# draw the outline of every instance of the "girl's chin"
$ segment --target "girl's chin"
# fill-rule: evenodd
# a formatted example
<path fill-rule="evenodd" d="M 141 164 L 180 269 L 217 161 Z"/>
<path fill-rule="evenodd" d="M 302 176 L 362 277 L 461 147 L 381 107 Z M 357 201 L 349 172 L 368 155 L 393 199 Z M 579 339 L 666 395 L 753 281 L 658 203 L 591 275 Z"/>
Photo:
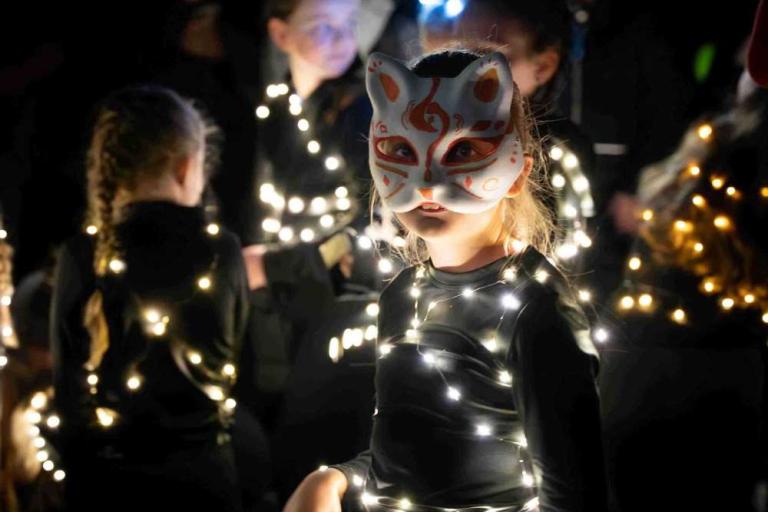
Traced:
<path fill-rule="evenodd" d="M 329 80 L 338 78 L 344 74 L 351 66 L 354 60 L 354 56 L 351 58 L 335 58 L 331 57 L 330 59 L 322 61 L 316 64 L 316 67 L 325 80 Z"/>
<path fill-rule="evenodd" d="M 425 214 L 417 210 L 412 211 L 399 215 L 401 223 L 405 225 L 408 230 L 413 232 L 421 238 L 427 240 L 441 238 L 449 234 L 452 230 L 452 224 L 450 215 L 446 212 L 443 214 Z"/>

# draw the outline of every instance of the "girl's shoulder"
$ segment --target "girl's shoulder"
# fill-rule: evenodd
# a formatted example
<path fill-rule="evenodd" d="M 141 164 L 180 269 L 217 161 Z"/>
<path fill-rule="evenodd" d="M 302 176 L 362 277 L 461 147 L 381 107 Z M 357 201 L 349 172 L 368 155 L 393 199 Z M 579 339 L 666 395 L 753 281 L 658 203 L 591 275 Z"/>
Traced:
<path fill-rule="evenodd" d="M 205 268 L 216 269 L 216 273 L 226 275 L 237 283 L 244 273 L 241 245 L 238 235 L 219 225 L 209 229 L 212 224 L 200 225 L 199 234 L 181 237 L 171 243 L 165 244 L 158 240 L 151 244 L 146 240 L 126 240 L 127 244 L 122 245 L 119 258 L 127 265 L 126 277 L 131 281 L 143 282 L 158 280 L 164 282 L 169 279 L 182 280 L 182 276 L 192 272 L 197 273 Z M 75 279 L 91 281 L 95 279 L 93 267 L 93 263 L 97 240 L 95 236 L 84 232 L 74 235 L 62 243 L 57 252 L 58 271 L 73 274 Z"/>
<path fill-rule="evenodd" d="M 221 227 L 219 232 L 215 237 L 211 237 L 214 249 L 220 257 L 224 257 L 229 261 L 233 260 L 238 261 L 242 258 L 241 248 L 242 248 L 241 242 L 237 234 L 225 228 Z"/>
<path fill-rule="evenodd" d="M 539 334 L 561 339 L 569 338 L 575 341 L 581 352 L 596 356 L 597 351 L 591 338 L 589 320 L 579 303 L 575 292 L 569 280 L 558 267 L 547 258 L 533 248 L 529 248 L 522 257 L 518 269 L 521 288 L 525 295 L 524 305 L 518 315 L 516 331 L 528 334 L 523 338 L 534 339 L 540 338 Z"/>
<path fill-rule="evenodd" d="M 247 278 L 242 253 L 242 247 L 240 239 L 235 233 L 223 228 L 214 240 L 215 247 L 214 251 L 218 262 L 218 267 L 222 273 L 227 275 L 230 282 L 235 289 L 238 289 Z"/>
<path fill-rule="evenodd" d="M 91 269 L 93 265 L 93 257 L 96 240 L 94 236 L 84 233 L 78 233 L 65 240 L 61 245 L 56 252 L 56 258 L 59 263 L 66 262 L 68 267 L 76 267 L 80 269 Z"/>
<path fill-rule="evenodd" d="M 514 262 L 511 266 L 515 269 L 517 285 L 525 290 L 530 299 L 545 299 L 553 301 L 575 301 L 575 295 L 569 280 L 560 268 L 556 264 L 533 247 L 528 247 L 519 257 L 513 258 Z"/>
<path fill-rule="evenodd" d="M 381 292 L 379 301 L 382 302 L 388 298 L 399 293 L 399 291 L 411 286 L 414 281 L 415 276 L 420 265 L 412 265 L 401 270 L 388 282 Z"/>

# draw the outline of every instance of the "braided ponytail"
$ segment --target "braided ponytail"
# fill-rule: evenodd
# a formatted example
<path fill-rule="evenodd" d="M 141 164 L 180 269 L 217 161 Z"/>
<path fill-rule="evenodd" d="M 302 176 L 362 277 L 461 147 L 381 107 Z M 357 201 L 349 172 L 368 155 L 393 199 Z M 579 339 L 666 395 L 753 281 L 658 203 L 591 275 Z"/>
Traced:
<path fill-rule="evenodd" d="M 108 325 L 104 311 L 103 289 L 107 284 L 105 278 L 109 272 L 120 273 L 123 269 L 122 255 L 116 229 L 119 214 L 117 205 L 124 194 L 132 191 L 141 180 L 155 178 L 171 170 L 180 158 L 187 158 L 206 146 L 206 138 L 215 135 L 200 113 L 194 107 L 171 90 L 156 86 L 139 86 L 125 89 L 112 94 L 103 104 L 95 123 L 87 158 L 88 196 L 88 232 L 95 235 L 93 270 L 99 284 L 85 305 L 83 323 L 90 336 L 90 354 L 86 367 L 92 370 L 97 369 L 110 344 Z M 206 150 L 208 161 L 212 152 Z"/>
<path fill-rule="evenodd" d="M 118 252 L 115 228 L 114 216 L 118 185 L 118 171 L 114 156 L 110 151 L 118 138 L 118 115 L 111 111 L 103 111 L 97 121 L 88 157 L 89 163 L 88 167 L 90 214 L 91 225 L 97 228 L 93 262 L 95 276 L 100 279 L 105 275 L 112 260 L 118 258 Z M 97 288 L 87 301 L 84 311 L 84 325 L 89 333 L 91 342 L 89 359 L 87 365 L 90 370 L 98 367 L 109 345 L 109 336 L 108 327 L 103 307 L 103 296 L 101 290 Z"/>

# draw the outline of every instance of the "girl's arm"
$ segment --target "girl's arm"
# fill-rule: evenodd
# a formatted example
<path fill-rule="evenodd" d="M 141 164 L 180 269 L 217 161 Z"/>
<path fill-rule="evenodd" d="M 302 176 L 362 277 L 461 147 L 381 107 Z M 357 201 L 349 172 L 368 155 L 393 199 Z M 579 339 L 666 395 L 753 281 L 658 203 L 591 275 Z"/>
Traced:
<path fill-rule="evenodd" d="M 329 467 L 336 469 L 344 474 L 350 486 L 352 485 L 355 476 L 357 476 L 364 480 L 367 478 L 368 473 L 371 463 L 371 451 L 369 449 L 362 452 L 352 459 L 343 463 L 333 465 Z"/>
<path fill-rule="evenodd" d="M 355 481 L 354 476 L 359 476 L 363 478 L 367 475 L 371 460 L 370 450 L 366 450 L 350 461 L 312 472 L 304 479 L 291 496 L 282 512 L 302 512 L 306 511 L 321 512 L 342 512 L 341 503 L 347 491 L 351 488 Z"/>
<path fill-rule="evenodd" d="M 283 512 L 342 512 L 341 502 L 348 486 L 345 476 L 339 471 L 335 469 L 328 469 L 323 471 L 317 470 L 309 474 L 298 487 L 291 496 L 284 507 Z"/>
<path fill-rule="evenodd" d="M 529 452 L 533 460 L 539 494 L 540 512 L 600 512 L 605 510 L 607 499 L 598 397 L 595 382 L 596 361 L 594 348 L 577 329 L 584 323 L 579 310 L 564 305 L 555 293 L 547 293 L 526 306 L 520 314 L 511 347 L 509 361 L 515 380 L 513 384 L 514 398 L 522 419 Z"/>
<path fill-rule="evenodd" d="M 248 275 L 245 261 L 242 254 L 240 240 L 233 233 L 227 248 L 226 255 L 231 269 L 230 280 L 234 296 L 233 322 L 233 341 L 234 345 L 232 349 L 235 359 L 239 360 L 246 334 L 250 315 L 250 295 Z"/>
<path fill-rule="evenodd" d="M 84 378 L 83 365 L 88 358 L 89 344 L 89 336 L 83 325 L 83 291 L 86 284 L 83 280 L 87 278 L 77 257 L 79 253 L 77 244 L 68 243 L 60 251 L 56 268 L 50 314 L 50 340 L 53 363 L 53 381 L 56 407 L 63 420 L 63 427 L 72 427 L 84 419 L 82 386 L 79 379 Z"/>

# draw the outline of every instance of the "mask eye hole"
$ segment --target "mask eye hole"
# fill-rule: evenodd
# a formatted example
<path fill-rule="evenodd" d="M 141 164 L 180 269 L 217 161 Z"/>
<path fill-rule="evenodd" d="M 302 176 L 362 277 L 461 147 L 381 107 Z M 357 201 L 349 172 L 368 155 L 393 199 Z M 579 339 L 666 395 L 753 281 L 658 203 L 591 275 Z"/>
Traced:
<path fill-rule="evenodd" d="M 480 161 L 485 159 L 493 154 L 498 149 L 503 136 L 490 138 L 462 138 L 455 141 L 450 145 L 442 160 L 443 165 L 458 165 Z"/>
<path fill-rule="evenodd" d="M 374 141 L 374 147 L 376 156 L 386 161 L 411 165 L 416 165 L 418 161 L 417 153 L 411 144 L 406 138 L 399 136 L 393 136 L 391 137 L 379 138 Z"/>

